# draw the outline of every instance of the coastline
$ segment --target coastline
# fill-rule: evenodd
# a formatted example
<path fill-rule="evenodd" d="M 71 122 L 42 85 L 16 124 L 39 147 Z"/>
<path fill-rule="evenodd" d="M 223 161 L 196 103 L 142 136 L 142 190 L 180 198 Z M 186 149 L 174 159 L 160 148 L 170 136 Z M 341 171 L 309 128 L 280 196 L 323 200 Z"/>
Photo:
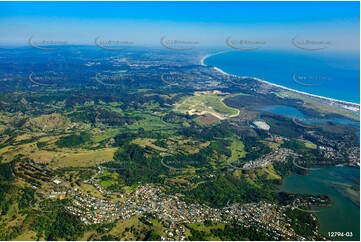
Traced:
<path fill-rule="evenodd" d="M 342 167 L 333 166 L 331 167 L 325 167 L 319 170 L 311 171 L 309 175 L 306 176 L 298 175 L 294 173 L 285 177 L 282 184 L 279 187 L 279 191 L 282 191 L 300 194 L 308 194 L 312 193 L 317 194 L 324 194 L 330 197 L 335 201 L 336 196 L 336 202 L 344 208 L 339 207 L 334 203 L 330 206 L 324 207 L 331 216 L 335 215 L 339 218 L 348 218 L 356 213 L 356 222 L 359 218 L 359 210 L 358 213 L 351 212 L 348 217 L 343 215 L 343 214 L 351 211 L 347 209 L 353 204 L 349 194 L 347 195 L 342 195 L 338 190 L 334 189 L 335 183 L 332 182 L 350 183 L 350 181 L 341 175 L 336 175 L 340 171 L 351 171 L 355 168 L 355 173 L 359 175 L 359 167 L 350 167 L 346 165 Z M 325 213 L 315 213 L 314 215 L 318 218 L 321 225 L 320 229 L 322 234 L 327 235 L 328 231 L 338 230 L 342 231 L 344 227 L 350 227 L 344 223 L 335 224 L 338 228 L 334 228 L 329 221 L 334 221 Z M 340 210 L 345 211 L 341 214 L 336 212 Z M 355 235 L 356 241 L 359 236 L 359 234 Z M 324 186 L 320 190 L 319 186 Z M 295 186 L 296 183 L 299 186 Z M 333 218 L 337 220 L 334 216 Z"/>
<path fill-rule="evenodd" d="M 360 111 L 360 104 L 352 102 L 341 100 L 336 99 L 309 93 L 289 88 L 284 86 L 269 82 L 265 80 L 259 78 L 246 76 L 240 76 L 228 73 L 224 71 L 217 67 L 213 67 L 215 70 L 227 76 L 252 79 L 259 82 L 270 85 L 272 86 L 299 94 L 307 96 L 314 98 L 321 99 L 325 101 L 332 102 L 344 105 L 351 105 L 349 106 L 342 106 L 347 109 L 355 112 Z M 227 51 L 221 51 L 213 54 L 209 54 L 204 56 L 199 60 L 199 64 L 203 66 L 208 67 L 204 62 L 209 57 L 224 53 L 233 51 L 234 50 L 231 50 Z"/>
<path fill-rule="evenodd" d="M 202 59 L 199 60 L 199 64 L 203 66 L 207 66 L 204 62 L 206 59 L 212 56 L 224 53 L 231 52 L 234 50 L 226 50 L 224 51 L 220 51 L 216 53 L 212 54 L 208 54 L 200 58 Z M 233 74 L 228 74 L 231 75 Z"/>

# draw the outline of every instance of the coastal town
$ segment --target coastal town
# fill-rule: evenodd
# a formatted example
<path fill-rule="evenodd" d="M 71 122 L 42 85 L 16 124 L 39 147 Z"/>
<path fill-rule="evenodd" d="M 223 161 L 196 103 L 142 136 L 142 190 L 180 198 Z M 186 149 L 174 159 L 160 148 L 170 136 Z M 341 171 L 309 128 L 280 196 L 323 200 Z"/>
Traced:
<path fill-rule="evenodd" d="M 84 181 L 84 183 L 94 186 L 101 195 L 95 196 L 89 193 L 85 192 L 80 188 L 71 187 L 69 183 L 57 178 L 53 180 L 51 189 L 38 189 L 37 196 L 46 202 L 40 202 L 30 201 L 29 206 L 34 210 L 47 213 L 60 208 L 78 217 L 86 225 L 110 223 L 129 219 L 133 217 L 141 217 L 147 214 L 151 214 L 167 228 L 161 237 L 161 240 L 177 240 L 182 241 L 187 239 L 186 234 L 186 224 L 203 223 L 206 221 L 223 224 L 236 224 L 247 227 L 251 226 L 262 230 L 269 236 L 277 240 L 285 239 L 290 240 L 305 240 L 305 238 L 295 232 L 291 224 L 292 218 L 288 217 L 285 211 L 289 209 L 297 209 L 300 203 L 285 205 L 282 206 L 265 202 L 240 204 L 234 201 L 229 201 L 221 208 L 213 208 L 209 206 L 196 203 L 190 203 L 185 202 L 183 194 L 177 193 L 173 195 L 167 194 L 163 187 L 147 184 L 139 184 L 134 190 L 113 191 L 105 189 L 99 184 L 99 177 L 107 169 L 99 165 L 97 172 L 89 179 Z M 284 161 L 288 155 L 295 155 L 291 150 L 285 149 L 280 149 L 265 156 L 257 163 L 247 163 L 249 168 L 257 166 L 258 167 L 269 163 L 275 159 Z M 33 162 L 29 163 L 37 169 L 41 169 Z"/>
<path fill-rule="evenodd" d="M 359 2 L 237 2 L 69 2 L 1 2 L 0 33 L 0 205 L 0 241 L 323 241 L 360 240 L 360 19 Z"/>
<path fill-rule="evenodd" d="M 79 217 L 84 224 L 93 224 L 110 223 L 119 220 L 125 220 L 135 216 L 150 213 L 169 227 L 162 236 L 162 240 L 186 240 L 185 228 L 185 224 L 189 224 L 203 222 L 207 220 L 212 222 L 228 224 L 231 223 L 236 223 L 243 226 L 253 226 L 263 230 L 276 240 L 284 239 L 305 240 L 302 236 L 298 235 L 293 229 L 290 223 L 293 220 L 285 215 L 285 209 L 296 209 L 290 205 L 284 207 L 264 202 L 245 204 L 240 205 L 236 203 L 232 204 L 228 204 L 223 208 L 218 209 L 203 205 L 197 204 L 188 204 L 183 201 L 181 194 L 171 195 L 166 195 L 161 188 L 146 184 L 140 185 L 126 198 L 124 202 L 117 202 L 104 198 L 94 197 L 88 194 L 84 194 L 77 189 L 67 189 L 66 193 L 66 197 L 72 199 L 68 204 L 64 205 L 64 209 L 70 213 Z M 40 208 L 33 206 L 33 209 L 37 210 Z"/>
<path fill-rule="evenodd" d="M 249 161 L 243 165 L 242 169 L 254 169 L 262 167 L 266 167 L 270 165 L 275 161 L 283 163 L 286 162 L 287 157 L 297 157 L 301 156 L 293 152 L 293 150 L 285 148 L 280 148 L 276 150 L 274 150 L 270 153 L 265 155 L 258 159 L 254 161 Z"/>

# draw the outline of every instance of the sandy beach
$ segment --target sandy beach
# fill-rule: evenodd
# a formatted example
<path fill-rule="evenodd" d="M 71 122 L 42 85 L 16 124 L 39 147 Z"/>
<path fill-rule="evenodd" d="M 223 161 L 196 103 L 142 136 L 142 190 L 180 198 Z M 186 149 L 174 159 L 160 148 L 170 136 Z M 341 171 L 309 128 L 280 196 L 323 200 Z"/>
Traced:
<path fill-rule="evenodd" d="M 225 75 L 230 76 L 241 78 L 253 79 L 253 80 L 276 87 L 282 89 L 293 92 L 310 97 L 324 100 L 325 101 L 332 103 L 337 103 L 343 105 L 343 107 L 347 109 L 355 112 L 359 112 L 360 110 L 360 104 L 346 101 L 342 100 L 339 100 L 322 96 L 317 95 L 304 92 L 289 88 L 281 85 L 275 84 L 259 78 L 246 76 L 239 76 L 228 73 L 216 67 L 213 67 L 215 70 Z M 206 59 L 212 56 L 232 51 L 234 50 L 230 50 L 228 51 L 221 51 L 213 54 L 209 54 L 202 57 L 199 62 L 201 66 L 207 66 L 204 62 Z"/>

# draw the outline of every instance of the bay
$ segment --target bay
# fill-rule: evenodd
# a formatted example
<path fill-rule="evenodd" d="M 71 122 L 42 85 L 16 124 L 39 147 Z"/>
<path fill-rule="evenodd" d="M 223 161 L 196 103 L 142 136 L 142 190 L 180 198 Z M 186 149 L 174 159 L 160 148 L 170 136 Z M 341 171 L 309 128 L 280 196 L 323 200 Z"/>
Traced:
<path fill-rule="evenodd" d="M 322 169 L 313 171 L 307 176 L 296 174 L 286 177 L 283 184 L 280 189 L 282 191 L 302 194 L 327 195 L 331 198 L 332 206 L 326 206 L 316 208 L 322 212 L 313 213 L 320 220 L 320 232 L 327 237 L 329 232 L 352 232 L 352 236 L 347 236 L 331 237 L 332 240 L 360 240 L 360 192 L 352 189 L 350 186 L 359 187 L 359 183 L 354 181 L 360 179 L 360 169 L 353 167 L 328 167 Z"/>

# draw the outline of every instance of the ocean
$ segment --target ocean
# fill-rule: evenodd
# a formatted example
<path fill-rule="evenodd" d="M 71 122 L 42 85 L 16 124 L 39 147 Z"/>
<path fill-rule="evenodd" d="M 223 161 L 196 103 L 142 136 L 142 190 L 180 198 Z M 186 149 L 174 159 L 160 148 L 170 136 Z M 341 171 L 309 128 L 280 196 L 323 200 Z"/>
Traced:
<path fill-rule="evenodd" d="M 214 66 L 228 73 L 240 76 L 247 76 L 260 78 L 272 83 L 280 85 L 296 90 L 330 98 L 356 103 L 360 103 L 360 60 L 358 54 L 342 53 L 331 53 L 323 50 L 315 51 L 298 51 L 294 52 L 280 51 L 269 51 L 257 49 L 259 50 L 237 51 L 225 52 L 208 57 L 203 62 L 208 66 Z"/>

